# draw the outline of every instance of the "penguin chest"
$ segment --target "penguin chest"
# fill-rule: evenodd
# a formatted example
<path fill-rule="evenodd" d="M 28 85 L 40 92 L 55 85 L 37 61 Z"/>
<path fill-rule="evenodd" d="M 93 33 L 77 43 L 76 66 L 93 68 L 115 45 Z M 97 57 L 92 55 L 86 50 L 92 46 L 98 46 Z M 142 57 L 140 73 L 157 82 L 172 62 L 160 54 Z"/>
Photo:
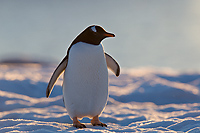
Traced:
<path fill-rule="evenodd" d="M 71 47 L 69 54 L 68 63 L 64 76 L 63 90 L 65 105 L 70 116 L 71 117 L 85 117 L 83 116 L 93 117 L 100 114 L 104 108 L 107 101 L 108 93 L 108 73 L 104 52 L 103 47 L 100 43 L 100 45 L 93 45 L 80 42 Z"/>

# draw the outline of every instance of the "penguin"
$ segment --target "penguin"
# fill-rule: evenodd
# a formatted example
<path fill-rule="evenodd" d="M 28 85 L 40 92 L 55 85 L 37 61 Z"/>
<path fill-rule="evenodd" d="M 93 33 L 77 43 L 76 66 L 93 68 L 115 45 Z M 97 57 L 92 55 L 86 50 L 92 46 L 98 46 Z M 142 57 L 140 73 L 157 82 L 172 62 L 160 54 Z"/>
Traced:
<path fill-rule="evenodd" d="M 116 37 L 113 33 L 106 32 L 101 26 L 95 25 L 91 25 L 83 31 L 76 37 L 67 50 L 67 54 L 54 71 L 52 76 L 48 84 L 46 91 L 46 97 L 48 98 L 56 82 L 60 75 L 64 72 L 63 85 L 62 84 L 64 102 L 65 106 L 70 117 L 73 121 L 73 126 L 77 128 L 85 128 L 87 127 L 78 120 L 84 117 L 91 118 L 91 125 L 96 126 L 108 127 L 105 123 L 100 122 L 99 117 L 103 111 L 107 103 L 108 97 L 108 68 L 118 77 L 120 74 L 120 67 L 116 60 L 111 56 L 105 52 L 103 46 L 101 42 L 104 39 L 108 37 Z"/>

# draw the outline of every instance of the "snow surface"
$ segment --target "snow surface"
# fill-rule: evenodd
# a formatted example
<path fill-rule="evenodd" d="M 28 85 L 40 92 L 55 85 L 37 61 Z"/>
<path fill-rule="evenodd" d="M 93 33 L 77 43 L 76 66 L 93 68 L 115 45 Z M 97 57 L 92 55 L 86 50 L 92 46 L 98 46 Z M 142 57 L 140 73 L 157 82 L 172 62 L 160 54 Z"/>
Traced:
<path fill-rule="evenodd" d="M 66 132 L 137 132 L 200 132 L 200 72 L 188 72 L 181 73 L 173 70 L 167 69 L 137 68 L 139 69 L 122 69 L 122 74 L 117 78 L 111 72 L 109 75 L 109 88 L 110 98 L 106 107 L 100 118 L 100 120 L 108 125 L 108 127 L 93 127 L 87 117 L 80 121 L 85 123 L 88 128 L 82 129 L 77 129 L 72 126 L 72 122 L 64 106 L 62 98 L 62 78 L 60 78 L 51 95 L 50 98 L 45 98 L 45 93 L 48 82 L 55 67 L 50 65 L 44 66 L 37 64 L 7 65 L 0 64 L 0 71 L 0 132 L 28 132 L 35 133 Z"/>

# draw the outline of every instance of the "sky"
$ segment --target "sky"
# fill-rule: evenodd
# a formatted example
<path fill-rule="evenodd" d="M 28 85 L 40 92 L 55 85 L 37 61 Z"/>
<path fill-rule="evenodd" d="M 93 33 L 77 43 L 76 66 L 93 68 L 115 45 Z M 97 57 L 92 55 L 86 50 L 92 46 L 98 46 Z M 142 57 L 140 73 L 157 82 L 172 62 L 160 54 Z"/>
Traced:
<path fill-rule="evenodd" d="M 106 31 L 114 33 L 116 37 L 103 40 L 104 49 L 118 61 L 121 67 L 125 68 L 146 67 L 168 67 L 179 70 L 200 70 L 200 64 L 199 60 L 200 54 L 200 1 L 196 0 L 170 0 L 166 1 L 162 0 L 108 0 L 110 1 L 103 0 L 99 1 L 85 0 L 84 1 L 78 0 L 73 1 L 61 0 L 57 1 L 53 0 L 20 0 L 16 1 L 12 0 L 0 0 L 0 60 L 19 57 L 22 58 L 32 58 L 49 62 L 59 63 L 66 54 L 67 49 L 75 37 L 88 26 L 95 24 L 102 26 Z"/>

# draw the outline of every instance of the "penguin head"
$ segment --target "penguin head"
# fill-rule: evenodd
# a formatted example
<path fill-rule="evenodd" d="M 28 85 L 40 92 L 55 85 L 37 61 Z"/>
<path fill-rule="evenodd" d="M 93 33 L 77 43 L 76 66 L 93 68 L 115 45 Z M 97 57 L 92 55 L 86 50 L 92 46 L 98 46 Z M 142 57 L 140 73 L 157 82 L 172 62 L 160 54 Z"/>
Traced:
<path fill-rule="evenodd" d="M 102 27 L 95 25 L 91 25 L 93 26 L 89 26 L 86 30 L 88 30 L 89 34 L 92 34 L 90 36 L 95 38 L 96 39 L 101 41 L 105 38 L 110 37 L 114 37 L 116 36 L 112 33 L 109 33 L 105 31 Z"/>
<path fill-rule="evenodd" d="M 109 33 L 104 30 L 101 26 L 93 25 L 88 27 L 85 30 L 77 36 L 73 43 L 74 44 L 78 42 L 83 42 L 95 45 L 99 45 L 103 39 L 107 38 L 108 37 L 114 37 L 116 36 L 112 33 Z"/>

